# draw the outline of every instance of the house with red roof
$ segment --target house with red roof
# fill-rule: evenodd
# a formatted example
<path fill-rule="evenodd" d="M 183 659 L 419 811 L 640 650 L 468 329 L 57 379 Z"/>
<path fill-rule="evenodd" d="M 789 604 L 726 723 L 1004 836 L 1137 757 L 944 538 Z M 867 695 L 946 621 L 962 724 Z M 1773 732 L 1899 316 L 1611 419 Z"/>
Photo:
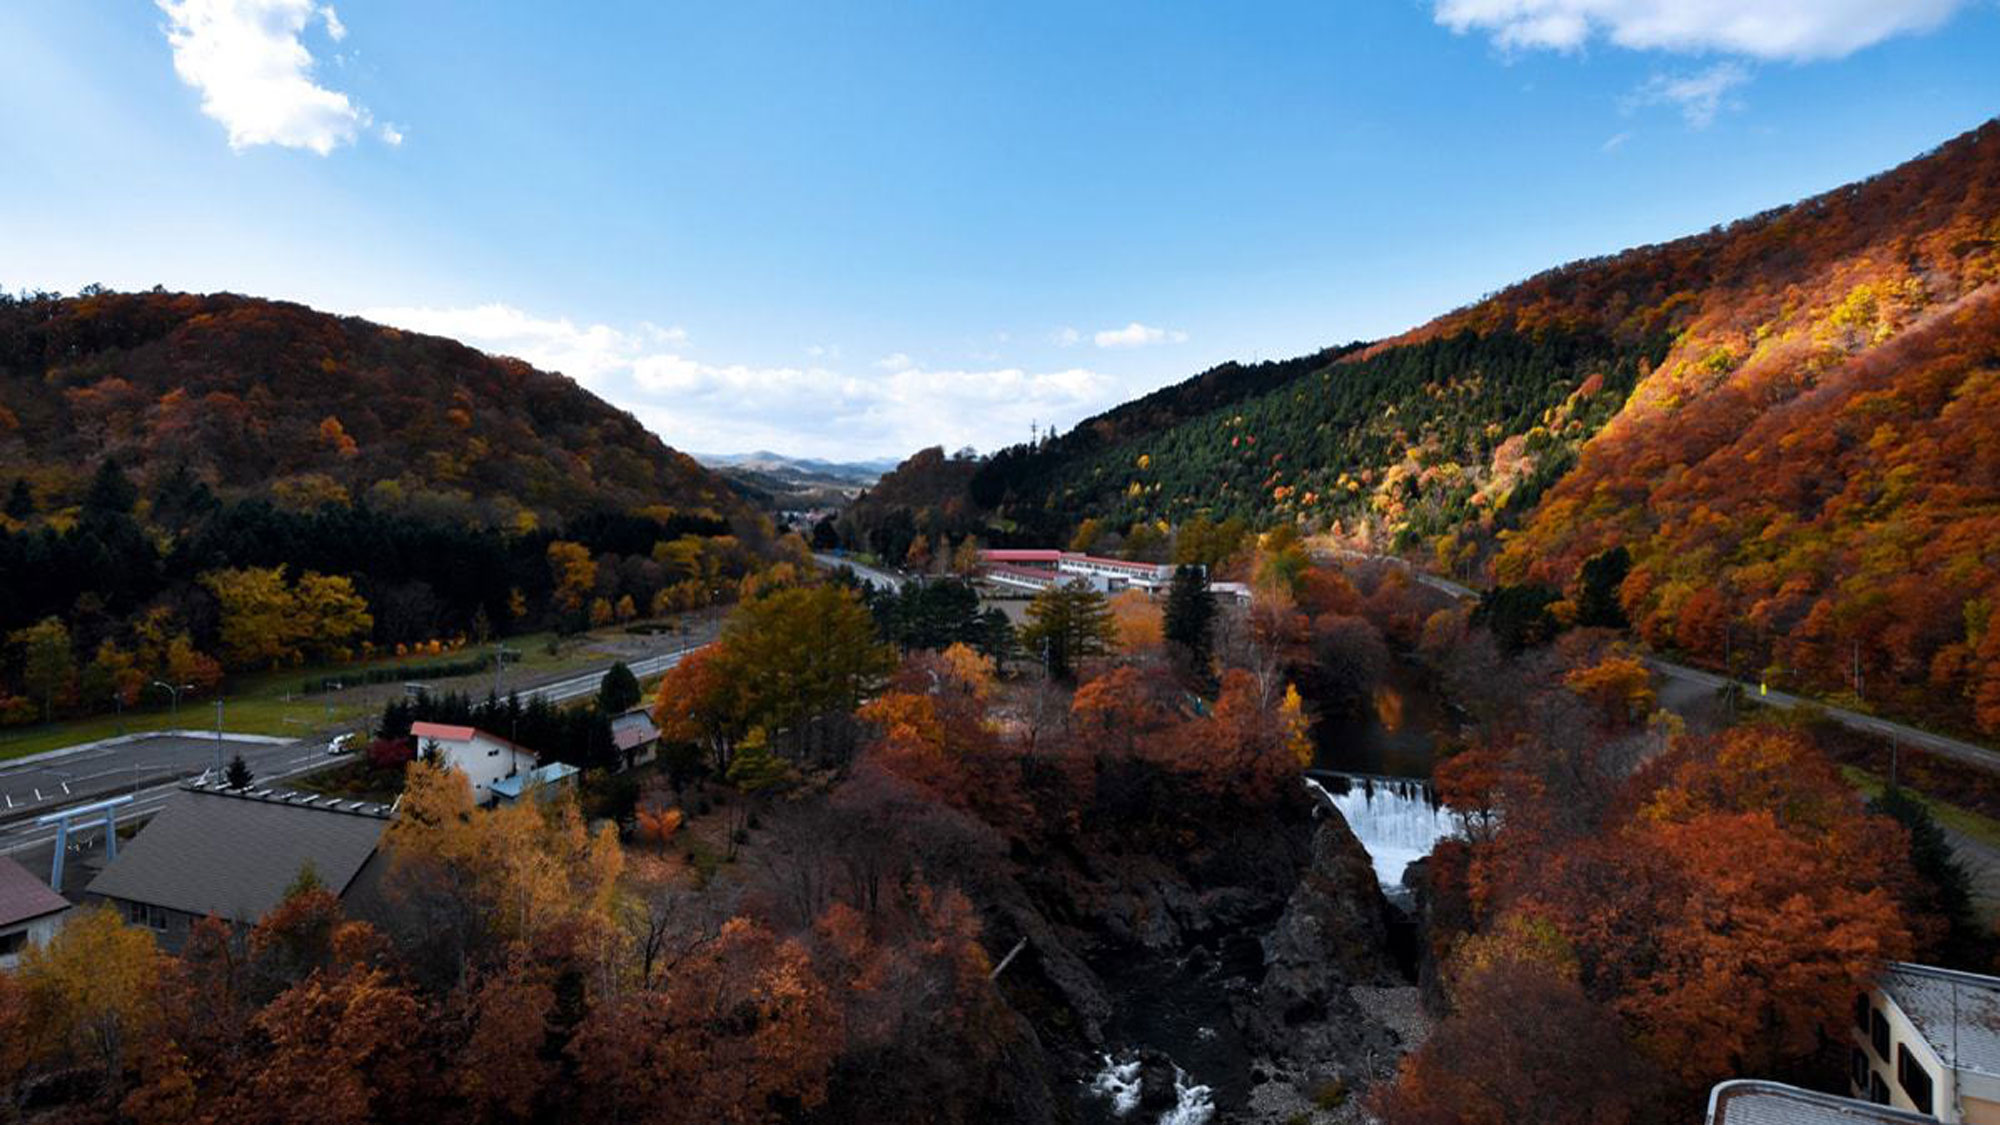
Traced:
<path fill-rule="evenodd" d="M 434 755 L 438 761 L 462 771 L 471 782 L 475 801 L 482 805 L 496 803 L 503 795 L 494 788 L 499 781 L 535 769 L 536 753 L 508 740 L 473 727 L 425 721 L 412 723 L 410 733 L 419 756 Z"/>

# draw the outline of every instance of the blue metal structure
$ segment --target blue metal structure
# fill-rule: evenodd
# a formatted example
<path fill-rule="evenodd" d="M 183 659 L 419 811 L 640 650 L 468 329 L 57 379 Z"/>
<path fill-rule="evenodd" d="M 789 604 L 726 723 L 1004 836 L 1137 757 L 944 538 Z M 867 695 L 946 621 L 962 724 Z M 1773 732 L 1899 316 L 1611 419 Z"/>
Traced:
<path fill-rule="evenodd" d="M 50 884 L 57 893 L 61 893 L 64 862 L 70 825 L 73 818 L 103 813 L 106 827 L 106 851 L 108 860 L 115 860 L 117 853 L 116 809 L 132 802 L 134 798 L 129 794 L 48 814 L 37 819 L 37 826 L 52 824 L 58 826 Z"/>

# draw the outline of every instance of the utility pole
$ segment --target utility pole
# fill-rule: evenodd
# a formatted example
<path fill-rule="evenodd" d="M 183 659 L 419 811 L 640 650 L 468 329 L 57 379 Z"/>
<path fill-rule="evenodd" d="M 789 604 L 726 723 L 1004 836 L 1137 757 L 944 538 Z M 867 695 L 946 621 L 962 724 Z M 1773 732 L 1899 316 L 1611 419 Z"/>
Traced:
<path fill-rule="evenodd" d="M 1859 652 L 1859 644 L 1858 639 L 1853 642 L 1852 657 L 1852 672 L 1854 691 L 1857 699 L 1863 699 L 1863 683 Z"/>
<path fill-rule="evenodd" d="M 224 701 L 218 697 L 215 701 L 215 760 L 216 778 L 222 778 L 224 769 L 223 754 L 223 721 Z"/>

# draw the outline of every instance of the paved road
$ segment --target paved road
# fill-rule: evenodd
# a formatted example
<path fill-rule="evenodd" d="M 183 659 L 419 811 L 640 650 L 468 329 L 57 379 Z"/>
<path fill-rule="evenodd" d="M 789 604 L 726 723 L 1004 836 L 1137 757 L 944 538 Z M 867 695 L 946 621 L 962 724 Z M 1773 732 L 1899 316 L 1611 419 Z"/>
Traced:
<path fill-rule="evenodd" d="M 563 702 L 596 694 L 610 665 L 534 687 L 520 689 L 517 693 L 524 701 L 539 698 L 554 702 Z M 676 664 L 687 654 L 705 647 L 707 641 L 684 649 L 646 658 L 625 661 L 637 679 L 643 680 L 662 673 Z"/>
<path fill-rule="evenodd" d="M 11 821 L 157 781 L 188 776 L 214 767 L 217 757 L 217 741 L 213 735 L 194 731 L 148 734 L 65 753 L 37 756 L 0 767 L 0 820 Z M 239 753 L 259 777 L 298 756 L 306 742 L 227 735 L 221 744 L 223 762 Z"/>
<path fill-rule="evenodd" d="M 191 776 L 213 765 L 213 739 L 201 745 L 199 764 L 185 759 L 186 749 L 173 747 L 148 747 L 144 752 L 166 754 L 165 761 L 179 764 L 181 769 L 130 790 L 135 800 L 119 809 L 119 823 L 138 821 L 159 811 L 175 791 L 182 777 Z M 267 785 L 323 767 L 331 760 L 325 753 L 323 740 L 316 739 L 263 745 L 257 752 L 253 769 L 258 784 Z M 79 789 L 77 795 L 59 802 L 50 801 L 0 825 L 0 854 L 8 855 L 33 849 L 45 850 L 55 837 L 55 826 L 36 826 L 36 817 L 97 799 L 83 796 Z M 99 842 L 102 818 L 95 818 L 87 824 L 74 825 L 71 833 L 87 844 Z M 249 746 L 240 746 L 247 762 L 252 760 Z M 99 791 L 98 798 L 113 790 Z"/>
<path fill-rule="evenodd" d="M 823 554 L 815 554 L 815 560 L 823 567 L 836 570 L 844 567 L 852 570 L 863 581 L 878 588 L 894 591 L 899 590 L 904 583 L 904 579 L 881 570 L 865 566 L 847 558 Z"/>

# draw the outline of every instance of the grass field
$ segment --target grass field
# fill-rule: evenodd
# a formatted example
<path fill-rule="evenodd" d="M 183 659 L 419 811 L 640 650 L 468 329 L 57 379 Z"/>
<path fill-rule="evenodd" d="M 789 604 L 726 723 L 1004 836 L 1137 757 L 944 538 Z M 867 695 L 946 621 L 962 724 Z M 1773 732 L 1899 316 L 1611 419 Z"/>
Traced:
<path fill-rule="evenodd" d="M 363 724 L 378 714 L 384 702 L 403 690 L 395 683 L 362 686 L 307 697 L 298 694 L 306 679 L 329 675 L 357 675 L 373 668 L 412 667 L 466 659 L 474 650 L 431 657 L 405 657 L 339 665 L 305 666 L 278 671 L 232 675 L 222 684 L 223 730 L 235 733 L 300 736 Z M 108 714 L 0 731 L 0 761 L 128 733 L 181 728 L 212 730 L 216 719 L 213 696 L 185 696 L 177 713 L 157 698 L 165 693 L 150 688 L 146 706 Z M 550 633 L 511 637 L 504 643 L 520 657 L 507 666 L 507 683 L 593 667 L 607 659 L 591 642 L 620 635 L 608 631 L 603 639 L 589 633 L 563 642 L 558 652 L 549 652 Z M 429 682 L 438 689 L 485 693 L 491 681 L 487 675 Z"/>
<path fill-rule="evenodd" d="M 1909 790 L 1911 796 L 1928 808 L 1939 824 L 1995 849 L 2000 849 L 2000 821 L 1940 799 Z M 1842 766 L 1841 773 L 1850 784 L 1870 798 L 1877 796 L 1887 787 L 1885 780 L 1870 772 L 1853 766 Z"/>

